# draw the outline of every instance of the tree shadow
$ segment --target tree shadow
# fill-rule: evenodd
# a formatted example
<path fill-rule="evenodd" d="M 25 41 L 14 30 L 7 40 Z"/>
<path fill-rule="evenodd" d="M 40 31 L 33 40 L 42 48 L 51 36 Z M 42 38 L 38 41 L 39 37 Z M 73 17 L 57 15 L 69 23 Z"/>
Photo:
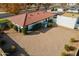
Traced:
<path fill-rule="evenodd" d="M 11 38 L 5 33 L 4 32 L 3 39 L 1 40 L 5 40 L 7 42 L 6 45 L 5 45 L 2 47 L 3 51 L 7 48 L 11 46 L 11 45 L 15 45 L 17 49 L 16 52 L 8 56 L 31 56 L 23 49 L 25 48 L 20 47 L 16 42 L 11 39 L 13 38 Z"/>
<path fill-rule="evenodd" d="M 27 34 L 30 35 L 37 35 L 41 33 L 37 30 L 38 31 L 32 31 L 29 33 Z"/>
<path fill-rule="evenodd" d="M 37 30 L 33 31 L 32 31 L 26 35 L 37 35 L 41 33 L 45 33 L 53 28 L 56 28 L 54 27 L 48 27 L 46 28 L 41 28 Z M 57 26 L 56 25 L 56 27 L 57 27 Z"/>
<path fill-rule="evenodd" d="M 50 27 L 48 28 L 42 28 L 39 30 L 41 33 L 45 33 L 54 27 Z"/>

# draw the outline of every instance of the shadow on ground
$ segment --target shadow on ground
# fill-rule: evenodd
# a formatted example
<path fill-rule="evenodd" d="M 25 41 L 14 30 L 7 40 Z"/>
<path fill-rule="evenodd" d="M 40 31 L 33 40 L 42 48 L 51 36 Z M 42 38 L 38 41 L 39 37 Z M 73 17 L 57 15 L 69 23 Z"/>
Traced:
<path fill-rule="evenodd" d="M 15 45 L 17 47 L 17 51 L 11 55 L 9 56 L 30 56 L 27 52 L 14 41 L 13 42 L 12 38 L 10 38 L 6 33 L 3 34 L 3 38 L 1 38 L 7 42 L 5 46 L 3 46 L 2 50 L 3 48 L 3 50 L 11 46 L 11 45 Z"/>
<path fill-rule="evenodd" d="M 50 27 L 48 28 L 40 28 L 40 29 L 35 31 L 31 31 L 28 35 L 36 35 L 41 33 L 45 33 L 55 27 Z"/>

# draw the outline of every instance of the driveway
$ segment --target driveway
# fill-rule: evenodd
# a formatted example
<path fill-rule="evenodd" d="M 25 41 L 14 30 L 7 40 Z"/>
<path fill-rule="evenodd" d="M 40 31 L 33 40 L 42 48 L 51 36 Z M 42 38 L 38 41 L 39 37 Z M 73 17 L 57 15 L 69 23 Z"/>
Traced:
<path fill-rule="evenodd" d="M 73 38 L 79 39 L 79 31 L 73 30 L 74 29 L 69 29 L 61 27 L 54 27 L 56 28 L 47 29 L 43 29 L 28 35 L 24 35 L 21 33 L 19 33 L 12 29 L 6 32 L 9 37 L 13 39 L 12 40 L 16 42 L 20 47 L 24 48 L 24 49 L 29 55 L 34 56 L 57 56 L 61 55 L 62 49 L 63 51 L 64 46 L 68 41 L 69 43 L 70 38 L 75 37 Z"/>

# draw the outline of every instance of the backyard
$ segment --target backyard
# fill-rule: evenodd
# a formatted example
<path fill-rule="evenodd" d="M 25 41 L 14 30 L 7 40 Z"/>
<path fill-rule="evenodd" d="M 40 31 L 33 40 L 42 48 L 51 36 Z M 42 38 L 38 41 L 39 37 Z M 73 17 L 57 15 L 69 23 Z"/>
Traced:
<path fill-rule="evenodd" d="M 30 34 L 26 35 L 24 35 L 21 33 L 19 33 L 12 29 L 8 31 L 5 31 L 5 32 L 7 35 L 8 36 L 12 39 L 9 41 L 13 40 L 12 41 L 17 43 L 19 47 L 20 46 L 22 48 L 24 48 L 22 49 L 30 55 L 34 56 L 37 55 L 35 56 L 39 55 L 44 56 L 42 55 L 53 56 L 57 56 L 61 55 L 61 53 L 63 49 L 65 44 L 69 42 L 70 38 L 74 37 L 75 39 L 79 39 L 79 31 L 71 29 L 63 28 L 65 27 L 58 27 L 60 26 L 52 28 L 37 30 L 39 31 L 35 31 Z"/>

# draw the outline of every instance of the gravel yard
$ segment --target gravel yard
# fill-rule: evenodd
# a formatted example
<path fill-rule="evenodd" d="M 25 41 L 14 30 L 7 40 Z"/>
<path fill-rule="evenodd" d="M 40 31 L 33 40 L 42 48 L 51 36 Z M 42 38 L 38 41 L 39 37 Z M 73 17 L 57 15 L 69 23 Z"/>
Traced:
<path fill-rule="evenodd" d="M 12 29 L 8 31 L 6 31 L 7 35 L 15 42 L 29 54 L 29 55 L 34 56 L 57 56 L 61 55 L 61 53 L 65 44 L 68 42 L 69 42 L 70 38 L 75 37 L 73 38 L 79 39 L 79 31 L 73 30 L 74 29 L 69 29 L 61 27 L 54 27 L 56 28 L 47 29 L 43 29 L 32 33 L 28 35 L 24 35 L 21 33 L 19 33 Z"/>

